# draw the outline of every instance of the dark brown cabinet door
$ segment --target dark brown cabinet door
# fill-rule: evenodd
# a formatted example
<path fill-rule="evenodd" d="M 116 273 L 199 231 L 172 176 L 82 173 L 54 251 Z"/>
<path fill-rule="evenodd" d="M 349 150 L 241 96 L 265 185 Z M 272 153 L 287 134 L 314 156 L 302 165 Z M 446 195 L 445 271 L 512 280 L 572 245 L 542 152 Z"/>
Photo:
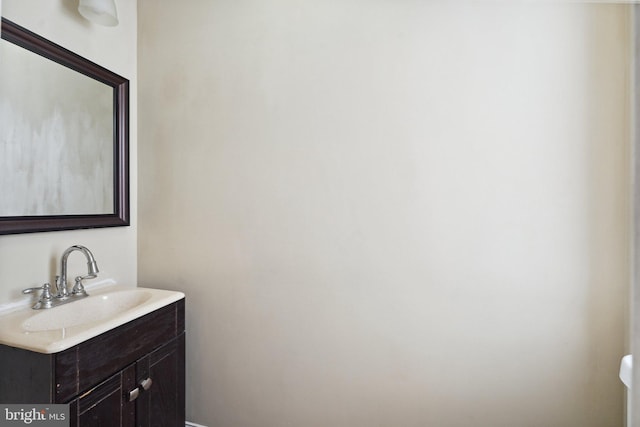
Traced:
<path fill-rule="evenodd" d="M 176 427 L 185 425 L 185 398 L 184 394 L 185 366 L 184 359 L 185 337 L 183 334 L 164 346 L 156 350 L 136 363 L 136 375 L 138 383 L 142 389 L 148 388 L 140 393 L 140 397 L 136 400 L 137 426 L 142 427 Z"/>
<path fill-rule="evenodd" d="M 135 365 L 131 365 L 82 395 L 70 402 L 70 427 L 133 427 L 135 423 L 135 404 L 126 398 L 129 389 L 135 388 Z"/>

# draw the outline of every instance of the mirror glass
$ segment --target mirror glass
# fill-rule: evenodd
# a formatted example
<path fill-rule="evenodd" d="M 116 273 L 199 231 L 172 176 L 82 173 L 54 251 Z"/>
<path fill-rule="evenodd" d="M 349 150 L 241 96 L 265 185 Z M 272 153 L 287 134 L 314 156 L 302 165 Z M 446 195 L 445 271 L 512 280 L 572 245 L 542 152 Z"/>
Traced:
<path fill-rule="evenodd" d="M 0 216 L 62 215 L 77 214 L 113 214 L 113 88 L 2 39 L 0 46 L 3 63 L 0 75 L 0 195 Z"/>
<path fill-rule="evenodd" d="M 128 80 L 2 17 L 0 49 L 0 196 L 0 234 L 129 225 L 128 122 L 129 84 Z"/>

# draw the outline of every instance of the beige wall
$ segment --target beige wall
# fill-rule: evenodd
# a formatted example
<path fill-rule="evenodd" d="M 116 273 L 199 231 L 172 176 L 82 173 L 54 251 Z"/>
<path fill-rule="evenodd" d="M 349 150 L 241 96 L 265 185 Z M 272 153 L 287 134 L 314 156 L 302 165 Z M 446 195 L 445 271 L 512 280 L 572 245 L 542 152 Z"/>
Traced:
<path fill-rule="evenodd" d="M 629 6 L 499 2 L 433 2 L 368 0 L 176 1 L 139 0 L 140 149 L 139 283 L 183 290 L 188 297 L 188 418 L 212 427 L 344 426 L 615 427 L 623 423 L 623 389 L 616 372 L 625 348 L 629 255 Z"/>
<path fill-rule="evenodd" d="M 0 236 L 0 303 L 19 298 L 21 289 L 50 281 L 59 270 L 58 263 L 64 249 L 74 244 L 83 244 L 92 250 L 101 269 L 100 278 L 112 278 L 121 283 L 135 285 L 137 277 L 136 243 L 137 217 L 137 60 L 136 42 L 137 32 L 137 10 L 135 1 L 118 1 L 119 25 L 113 28 L 101 27 L 88 22 L 77 13 L 77 0 L 54 1 L 48 0 L 3 0 L 1 15 L 129 79 L 131 95 L 130 133 L 132 223 L 131 227 Z M 70 258 L 70 271 L 86 272 L 86 262 L 79 256 Z"/>

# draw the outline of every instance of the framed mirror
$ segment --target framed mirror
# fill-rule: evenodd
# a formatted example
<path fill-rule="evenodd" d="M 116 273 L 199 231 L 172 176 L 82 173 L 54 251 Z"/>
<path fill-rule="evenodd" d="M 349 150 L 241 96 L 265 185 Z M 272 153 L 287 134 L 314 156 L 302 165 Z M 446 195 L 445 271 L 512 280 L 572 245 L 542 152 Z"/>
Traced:
<path fill-rule="evenodd" d="M 0 235 L 22 233 L 119 226 L 130 225 L 129 189 L 129 81 L 114 73 L 2 17 L 0 48 Z"/>

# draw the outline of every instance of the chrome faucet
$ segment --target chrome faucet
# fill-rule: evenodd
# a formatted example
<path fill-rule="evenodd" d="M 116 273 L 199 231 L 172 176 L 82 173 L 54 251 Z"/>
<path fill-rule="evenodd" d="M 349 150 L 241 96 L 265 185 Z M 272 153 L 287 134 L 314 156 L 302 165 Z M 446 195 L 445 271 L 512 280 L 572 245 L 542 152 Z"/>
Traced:
<path fill-rule="evenodd" d="M 61 271 L 60 276 L 56 276 L 56 293 L 52 295 L 50 283 L 46 283 L 40 287 L 27 288 L 22 291 L 25 294 L 35 293 L 39 290 L 43 291 L 38 302 L 32 307 L 35 309 L 44 309 L 67 303 L 83 297 L 88 297 L 81 280 L 96 278 L 99 271 L 97 264 L 93 255 L 89 249 L 80 245 L 74 245 L 65 250 L 62 256 L 61 263 Z M 87 275 L 75 277 L 75 284 L 70 293 L 67 286 L 67 261 L 70 254 L 75 251 L 81 251 L 86 257 L 88 270 Z"/>
<path fill-rule="evenodd" d="M 76 277 L 76 282 L 72 290 L 72 295 L 76 296 L 81 295 L 85 296 L 87 295 L 82 284 L 82 280 L 96 278 L 99 271 L 98 267 L 93 255 L 89 249 L 80 245 L 74 245 L 65 250 L 61 259 L 61 273 L 56 282 L 57 292 L 56 297 L 61 298 L 66 298 L 70 295 L 67 286 L 67 261 L 70 254 L 75 251 L 79 251 L 83 253 L 87 260 L 88 273 L 84 276 L 80 276 Z"/>

